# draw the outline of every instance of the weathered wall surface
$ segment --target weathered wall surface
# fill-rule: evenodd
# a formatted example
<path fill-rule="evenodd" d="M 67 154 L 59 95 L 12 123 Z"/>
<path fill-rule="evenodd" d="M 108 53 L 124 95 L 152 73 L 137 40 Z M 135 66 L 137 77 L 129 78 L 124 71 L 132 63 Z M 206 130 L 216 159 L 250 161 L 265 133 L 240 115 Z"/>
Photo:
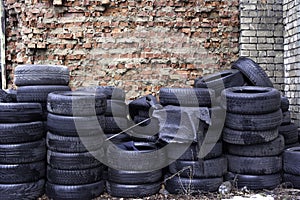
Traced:
<path fill-rule="evenodd" d="M 285 89 L 284 87 L 285 95 L 289 98 L 290 104 L 290 108 L 293 120 L 297 123 L 298 127 L 300 127 L 300 110 L 299 106 L 300 102 L 300 0 L 283 0 L 283 8 L 284 14 L 283 12 L 284 20 L 283 18 L 284 26 L 284 55 Z"/>
<path fill-rule="evenodd" d="M 283 55 L 283 17 L 282 0 L 240 0 L 240 26 L 241 30 L 240 35 L 240 55 L 252 58 L 254 60 L 263 68 L 264 68 L 274 84 L 276 88 L 282 91 L 284 90 L 284 78 Z"/>
<path fill-rule="evenodd" d="M 239 36 L 239 19 L 238 0 L 223 1 L 201 0 L 180 1 L 176 0 L 124 0 L 120 1 L 96 0 L 56 0 L 52 1 L 46 0 L 6 0 L 7 20 L 7 68 L 11 85 L 15 65 L 28 63 L 37 64 L 62 64 L 68 66 L 71 71 L 71 86 L 74 88 L 91 85 L 112 85 L 126 89 L 128 99 L 147 93 L 156 93 L 160 87 L 174 86 L 183 87 L 191 86 L 195 77 L 213 72 L 222 68 L 228 68 L 231 62 L 237 59 L 239 50 L 238 40 Z M 267 63 L 274 61 L 267 59 Z"/>

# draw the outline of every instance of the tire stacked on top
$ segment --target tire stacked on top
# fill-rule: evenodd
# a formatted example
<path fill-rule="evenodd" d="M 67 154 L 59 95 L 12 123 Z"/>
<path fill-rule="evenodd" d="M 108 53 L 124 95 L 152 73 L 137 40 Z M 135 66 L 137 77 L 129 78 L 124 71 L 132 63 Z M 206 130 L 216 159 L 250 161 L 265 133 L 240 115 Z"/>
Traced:
<path fill-rule="evenodd" d="M 158 139 L 159 126 L 159 122 L 158 119 L 153 117 L 152 114 L 154 109 L 161 107 L 156 98 L 152 95 L 147 95 L 132 101 L 128 104 L 130 117 L 132 119 L 129 123 L 129 127 L 134 127 L 128 131 L 132 137 L 132 141 L 136 141 L 152 142 L 156 143 Z M 137 126 L 136 125 L 136 124 L 141 124 Z"/>
<path fill-rule="evenodd" d="M 284 138 L 278 134 L 278 128 L 281 123 L 282 114 L 280 107 L 280 93 L 276 89 L 268 87 L 262 87 L 244 86 L 225 89 L 222 93 L 222 101 L 227 111 L 225 126 L 223 130 L 223 140 L 228 143 L 227 147 L 228 169 L 229 173 L 227 178 L 230 179 L 231 176 L 237 176 L 237 186 L 242 187 L 246 186 L 250 189 L 256 190 L 259 189 L 271 189 L 279 185 L 281 181 L 282 159 L 281 154 L 284 147 Z M 227 102 L 227 108 L 225 105 Z"/>
<path fill-rule="evenodd" d="M 68 86 L 70 77 L 69 76 L 69 71 L 66 66 L 56 65 L 33 65 L 27 64 L 29 65 L 20 65 L 16 67 L 14 77 L 14 82 L 17 87 L 17 102 L 30 102 L 41 103 L 43 111 L 43 121 L 47 121 L 47 106 L 46 108 L 47 98 L 48 94 L 55 91 L 71 91 L 70 87 Z"/>
<path fill-rule="evenodd" d="M 299 146 L 298 130 L 297 126 L 293 123 L 291 121 L 291 114 L 289 110 L 289 101 L 287 98 L 287 97 L 282 96 L 281 99 L 281 107 L 283 118 L 282 117 L 282 122 L 279 128 L 279 134 L 283 135 L 283 136 L 285 140 L 285 148 L 296 147 L 294 146 Z"/>
<path fill-rule="evenodd" d="M 85 92 L 53 92 L 48 95 L 47 109 L 49 113 L 47 123 L 48 127 L 47 140 L 48 153 L 47 151 L 47 176 L 48 180 L 46 184 L 46 195 L 53 199 L 91 199 L 100 195 L 104 190 L 103 170 L 104 166 L 98 159 L 104 156 L 102 145 L 104 137 L 101 131 L 104 123 L 104 113 L 106 110 L 106 96 L 103 94 L 93 94 Z"/>
<path fill-rule="evenodd" d="M 284 149 L 283 158 L 283 182 L 290 183 L 291 183 L 293 188 L 295 188 L 300 189 L 300 164 L 300 147 L 293 147 L 285 150 Z"/>
<path fill-rule="evenodd" d="M 199 112 L 200 107 L 210 107 L 215 97 L 214 91 L 206 88 L 161 88 L 160 93 L 160 102 L 164 107 L 166 109 L 167 115 L 165 123 L 160 129 L 160 140 L 167 143 L 167 156 L 171 163 L 168 167 L 168 172 L 165 179 L 166 190 L 173 194 L 189 194 L 198 193 L 202 191 L 216 191 L 223 181 L 223 174 L 226 172 L 227 166 L 226 158 L 220 157 L 222 154 L 222 147 L 221 143 L 213 144 L 214 148 L 210 153 L 203 158 L 199 158 L 199 148 L 198 143 L 202 142 L 192 133 L 185 132 L 183 136 L 179 131 L 182 127 L 181 114 L 181 109 L 185 109 L 189 112 L 195 111 Z M 202 127 L 199 119 L 198 123 L 196 125 L 191 119 L 191 123 L 196 127 L 197 131 L 204 131 L 199 127 Z M 178 129 L 179 134 L 175 133 Z"/>
<path fill-rule="evenodd" d="M 40 121 L 42 114 L 42 109 L 40 104 L 36 103 L 0 103 L 0 185 L 0 199 L 12 200 L 17 199 L 30 199 L 34 200 L 43 195 L 44 193 L 46 148 L 44 136 L 44 126 L 42 121 Z"/>

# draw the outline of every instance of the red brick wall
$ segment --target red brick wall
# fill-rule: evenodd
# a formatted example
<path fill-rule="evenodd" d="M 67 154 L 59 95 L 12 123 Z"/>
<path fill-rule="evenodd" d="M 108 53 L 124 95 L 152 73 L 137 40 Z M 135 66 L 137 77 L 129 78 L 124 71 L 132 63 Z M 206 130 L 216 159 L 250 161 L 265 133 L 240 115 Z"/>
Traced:
<path fill-rule="evenodd" d="M 62 64 L 68 66 L 71 71 L 71 84 L 72 88 L 91 85 L 113 85 L 125 89 L 127 93 L 127 98 L 133 98 L 146 93 L 156 93 L 160 87 L 184 87 L 191 86 L 195 77 L 214 72 L 220 68 L 228 68 L 231 62 L 237 59 L 238 55 L 239 21 L 238 0 L 223 1 L 201 0 L 113 0 L 63 0 L 61 6 L 52 4 L 60 4 L 60 0 L 6 0 L 7 22 L 7 55 L 6 59 L 10 87 L 12 84 L 14 67 L 20 64 L 28 63 L 37 64 Z"/>

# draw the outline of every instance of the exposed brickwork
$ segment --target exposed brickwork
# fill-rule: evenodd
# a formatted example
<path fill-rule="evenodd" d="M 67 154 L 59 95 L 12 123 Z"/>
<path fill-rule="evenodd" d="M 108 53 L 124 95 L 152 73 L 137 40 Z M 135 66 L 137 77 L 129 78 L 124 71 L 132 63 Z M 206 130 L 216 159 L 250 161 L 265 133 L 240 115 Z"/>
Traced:
<path fill-rule="evenodd" d="M 131 0 L 124 1 L 93 0 L 66 0 L 62 1 L 36 0 L 7 0 L 7 10 L 7 69 L 10 76 L 10 85 L 13 77 L 13 69 L 17 64 L 30 63 L 36 64 L 41 63 L 62 64 L 68 66 L 71 70 L 72 79 L 71 84 L 73 88 L 90 85 L 113 85 L 125 89 L 128 94 L 127 98 L 132 98 L 147 93 L 157 92 L 160 86 L 190 86 L 196 76 L 211 73 L 221 67 L 228 68 L 231 62 L 237 59 L 239 50 L 238 40 L 239 36 L 239 19 L 238 0 L 223 1 L 201 0 L 180 1 L 174 0 L 147 0 L 143 1 Z"/>
<path fill-rule="evenodd" d="M 295 123 L 300 127 L 300 110 L 299 106 L 300 102 L 300 0 L 283 0 L 283 8 L 284 14 L 283 12 L 284 20 L 283 18 L 284 26 L 284 55 L 285 77 L 285 89 L 284 87 L 285 95 L 289 98 L 290 104 L 291 116 Z"/>
<path fill-rule="evenodd" d="M 260 66 L 264 68 L 277 89 L 283 91 L 284 87 L 283 49 L 283 25 L 282 21 L 283 19 L 282 0 L 240 0 L 240 26 L 241 30 L 240 35 L 240 55 L 252 58 L 254 60 L 260 64 Z"/>

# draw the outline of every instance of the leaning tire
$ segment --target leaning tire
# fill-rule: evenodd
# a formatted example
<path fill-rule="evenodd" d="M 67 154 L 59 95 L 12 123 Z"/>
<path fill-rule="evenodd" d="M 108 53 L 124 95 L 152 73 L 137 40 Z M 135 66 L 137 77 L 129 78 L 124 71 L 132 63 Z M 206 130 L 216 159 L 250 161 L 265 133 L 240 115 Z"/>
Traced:
<path fill-rule="evenodd" d="M 246 174 L 261 175 L 274 174 L 282 170 L 282 157 L 280 156 L 260 157 L 246 157 L 230 155 L 227 155 L 228 163 L 228 171 L 233 172 L 239 174 Z"/>
<path fill-rule="evenodd" d="M 232 64 L 232 68 L 237 69 L 245 76 L 247 82 L 252 85 L 255 86 L 269 87 L 273 87 L 273 85 L 271 81 L 268 77 L 268 76 L 262 68 L 255 62 L 252 59 L 244 57 L 240 57 L 237 61 Z"/>
<path fill-rule="evenodd" d="M 285 112 L 289 110 L 289 101 L 287 97 L 283 96 L 281 96 L 281 108 L 282 112 Z"/>
<path fill-rule="evenodd" d="M 150 196 L 158 193 L 161 187 L 161 183 L 160 182 L 144 184 L 139 184 L 141 185 L 136 184 L 132 185 L 128 184 L 124 184 L 116 183 L 108 181 L 107 184 L 107 188 L 108 194 L 109 194 L 114 197 L 131 198 L 140 198 Z"/>
<path fill-rule="evenodd" d="M 210 107 L 212 102 L 215 98 L 215 92 L 212 90 L 205 88 L 161 88 L 159 94 L 160 102 L 163 106 L 170 105 L 180 106 L 195 107 Z"/>
<path fill-rule="evenodd" d="M 55 184 L 48 182 L 46 184 L 46 194 L 49 198 L 54 199 L 67 199 L 78 200 L 89 199 L 93 199 L 99 196 L 103 193 L 104 189 L 104 182 L 102 179 L 101 181 L 89 184 L 77 185 L 71 185 L 73 186 L 65 185 L 61 185 Z"/>
<path fill-rule="evenodd" d="M 292 147 L 294 148 L 289 148 L 284 151 L 283 156 L 283 168 L 286 173 L 294 174 L 296 175 L 300 175 L 300 165 L 299 167 L 300 159 L 300 147 Z"/>
<path fill-rule="evenodd" d="M 280 92 L 274 88 L 256 87 L 246 86 L 238 87 L 228 88 L 223 91 L 221 97 L 222 106 L 227 109 L 227 112 L 241 114 L 263 114 L 272 112 L 277 111 L 280 107 L 281 100 L 280 97 Z M 223 103 L 226 102 L 226 104 Z"/>
<path fill-rule="evenodd" d="M 226 70 L 212 74 L 212 75 L 205 76 L 201 78 L 195 82 L 195 87 L 198 88 L 208 88 L 213 89 L 216 93 L 218 96 L 222 91 L 223 89 L 228 88 L 239 86 L 243 86 L 245 82 L 242 73 L 238 70 L 232 69 L 230 70 Z"/>
<path fill-rule="evenodd" d="M 225 124 L 226 127 L 236 130 L 240 130 L 247 131 L 245 130 L 252 131 L 258 131 L 273 130 L 279 127 L 281 123 L 282 119 L 282 115 L 281 110 L 277 110 L 277 111 L 271 113 L 260 115 L 262 114 L 251 115 L 235 114 L 231 113 L 227 113 Z"/>
<path fill-rule="evenodd" d="M 100 95 L 102 94 L 95 95 L 91 93 L 83 92 L 53 92 L 48 95 L 47 104 L 47 111 L 55 114 L 73 116 L 85 116 L 100 115 L 105 113 L 106 109 L 106 98 L 104 94 Z"/>
<path fill-rule="evenodd" d="M 279 134 L 283 135 L 285 140 L 285 144 L 293 144 L 298 142 L 298 129 L 296 125 L 292 123 L 287 125 L 281 126 L 279 128 Z"/>
<path fill-rule="evenodd" d="M 291 123 L 291 115 L 290 111 L 286 111 L 282 113 L 283 117 L 282 116 L 282 121 L 281 126 L 287 125 Z"/>
<path fill-rule="evenodd" d="M 42 113 L 42 109 L 40 104 L 38 103 L 0 103 L 0 123 L 16 123 L 16 122 L 20 123 L 25 122 L 40 121 L 41 119 Z"/>
<path fill-rule="evenodd" d="M 300 175 L 291 174 L 287 173 L 284 173 L 283 176 L 283 182 L 287 182 L 292 184 L 293 188 L 300 189 Z"/>
<path fill-rule="evenodd" d="M 15 68 L 14 81 L 14 82 L 17 86 L 32 85 L 68 85 L 70 77 L 68 68 L 66 66 L 56 65 L 20 65 Z"/>
<path fill-rule="evenodd" d="M 0 199 L 11 200 L 23 199 L 34 200 L 39 199 L 37 198 L 41 196 L 44 194 L 44 190 L 45 180 L 43 179 L 38 180 L 40 181 L 24 183 L 14 184 L 0 184 L 0 191 L 1 191 L 0 195 Z"/>
<path fill-rule="evenodd" d="M 69 91 L 71 90 L 69 86 L 55 85 L 36 85 L 32 86 L 22 86 L 17 88 L 17 101 L 20 102 L 45 102 L 47 101 L 47 97 L 49 93 L 57 91 Z"/>

